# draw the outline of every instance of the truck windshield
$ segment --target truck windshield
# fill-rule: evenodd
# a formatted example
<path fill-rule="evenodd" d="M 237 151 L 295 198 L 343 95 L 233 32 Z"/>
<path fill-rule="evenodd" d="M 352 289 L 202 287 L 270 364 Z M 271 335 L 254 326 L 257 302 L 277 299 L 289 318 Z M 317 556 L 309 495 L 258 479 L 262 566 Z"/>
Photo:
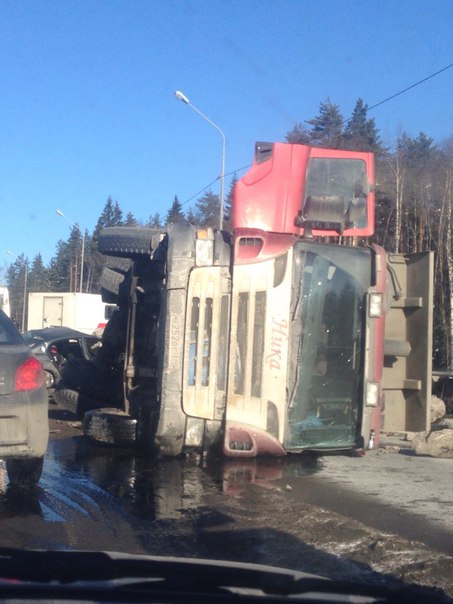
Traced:
<path fill-rule="evenodd" d="M 350 447 L 356 443 L 362 385 L 361 372 L 363 365 L 365 330 L 365 318 L 364 314 L 365 296 L 370 283 L 370 269 L 369 250 L 337 246 L 334 252 L 327 245 L 302 242 L 296 245 L 293 276 L 293 301 L 291 307 L 292 324 L 291 328 L 288 421 L 285 443 L 287 450 L 294 450 L 311 448 Z"/>

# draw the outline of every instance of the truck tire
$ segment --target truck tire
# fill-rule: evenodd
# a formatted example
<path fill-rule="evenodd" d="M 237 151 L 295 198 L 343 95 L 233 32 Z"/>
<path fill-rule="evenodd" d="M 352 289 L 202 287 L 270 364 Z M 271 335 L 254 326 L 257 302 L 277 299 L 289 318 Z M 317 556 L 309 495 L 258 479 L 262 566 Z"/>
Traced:
<path fill-rule="evenodd" d="M 133 262 L 131 258 L 123 258 L 107 257 L 105 260 L 105 265 L 102 271 L 99 283 L 103 302 L 110 304 L 117 304 L 119 298 L 120 288 L 126 277 L 126 275 L 130 274 Z"/>
<path fill-rule="evenodd" d="M 6 459 L 6 469 L 10 485 L 13 487 L 25 489 L 33 489 L 37 486 L 41 477 L 44 457 L 38 457 L 36 458 L 12 458 Z"/>
<path fill-rule="evenodd" d="M 122 371 L 107 367 L 102 368 L 97 366 L 93 361 L 89 361 L 75 357 L 70 355 L 67 360 L 62 369 L 62 378 L 57 386 L 56 390 L 67 389 L 78 392 L 85 399 L 89 401 L 102 401 L 110 407 L 117 406 L 121 406 L 123 398 L 123 390 Z M 97 404 L 90 408 L 97 408 L 101 405 Z"/>
<path fill-rule="evenodd" d="M 152 248 L 152 237 L 160 232 L 158 229 L 154 229 L 147 227 L 110 227 L 102 230 L 99 235 L 98 244 L 98 249 L 100 253 L 111 256 L 123 258 L 133 258 L 144 255 L 150 255 Z"/>
<path fill-rule="evenodd" d="M 105 405 L 105 401 L 101 401 L 97 399 L 91 398 L 84 395 L 75 390 L 58 385 L 53 394 L 53 400 L 64 407 L 64 408 L 81 417 L 87 412 L 101 407 Z"/>
<path fill-rule="evenodd" d="M 101 294 L 102 302 L 106 303 L 107 304 L 112 304 L 117 305 L 118 303 L 118 295 L 102 288 L 101 288 L 100 292 Z"/>
<path fill-rule="evenodd" d="M 135 445 L 136 437 L 136 429 L 137 421 L 123 411 L 115 408 L 101 408 L 85 413 L 83 420 L 83 431 L 85 436 L 97 442 L 114 445 L 131 446 Z"/>
<path fill-rule="evenodd" d="M 132 259 L 128 258 L 116 257 L 111 256 L 111 257 L 106 256 L 104 260 L 104 264 L 105 266 L 118 272 L 119 273 L 126 274 L 131 268 L 133 263 Z"/>
<path fill-rule="evenodd" d="M 57 386 L 54 392 L 53 398 L 56 403 L 62 405 L 66 409 L 78 415 L 77 411 L 79 399 L 79 392 L 61 386 L 61 381 Z"/>
<path fill-rule="evenodd" d="M 101 291 L 106 291 L 116 295 L 117 296 L 119 292 L 119 288 L 121 284 L 125 278 L 125 274 L 113 268 L 108 267 L 104 267 L 104 268 L 101 274 L 100 281 Z"/>

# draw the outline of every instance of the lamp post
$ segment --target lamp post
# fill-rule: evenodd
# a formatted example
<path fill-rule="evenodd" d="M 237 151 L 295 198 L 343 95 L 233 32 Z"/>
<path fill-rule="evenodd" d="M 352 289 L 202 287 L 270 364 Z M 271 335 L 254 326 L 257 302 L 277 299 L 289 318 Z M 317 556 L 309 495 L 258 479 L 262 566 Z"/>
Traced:
<path fill-rule="evenodd" d="M 21 331 L 24 332 L 25 330 L 26 306 L 27 296 L 28 269 L 28 265 L 24 257 L 23 263 L 24 271 L 24 276 L 23 297 L 22 318 Z M 14 256 L 13 252 L 7 250 L 7 255 Z"/>
<path fill-rule="evenodd" d="M 80 285 L 79 290 L 81 294 L 83 290 L 83 283 L 84 263 L 84 259 L 85 237 L 85 233 L 81 229 L 79 225 L 71 222 L 68 218 L 60 209 L 56 209 L 56 213 L 61 217 L 65 218 L 69 223 L 73 227 L 77 228 L 82 236 L 81 262 L 80 281 Z"/>
<path fill-rule="evenodd" d="M 199 115 L 204 119 L 219 132 L 222 138 L 222 155 L 220 179 L 220 206 L 219 227 L 221 231 L 223 227 L 224 192 L 225 163 L 225 136 L 221 128 L 197 108 L 196 108 L 182 92 L 178 90 L 175 93 L 175 97 L 190 107 Z"/>

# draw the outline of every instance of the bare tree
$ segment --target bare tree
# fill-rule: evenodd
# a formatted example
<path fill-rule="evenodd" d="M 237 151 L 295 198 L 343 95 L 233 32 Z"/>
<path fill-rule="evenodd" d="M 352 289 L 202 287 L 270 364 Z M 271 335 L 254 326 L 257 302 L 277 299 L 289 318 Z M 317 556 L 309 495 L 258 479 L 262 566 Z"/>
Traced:
<path fill-rule="evenodd" d="M 453 354 L 452 350 L 453 336 L 453 302 L 452 298 L 453 278 L 452 237 L 453 171 L 453 139 L 445 145 L 441 156 L 443 161 L 443 188 L 439 214 L 437 249 L 435 265 L 435 275 L 436 317 L 439 327 L 439 335 L 435 346 L 439 359 L 436 363 L 451 370 L 453 364 Z"/>

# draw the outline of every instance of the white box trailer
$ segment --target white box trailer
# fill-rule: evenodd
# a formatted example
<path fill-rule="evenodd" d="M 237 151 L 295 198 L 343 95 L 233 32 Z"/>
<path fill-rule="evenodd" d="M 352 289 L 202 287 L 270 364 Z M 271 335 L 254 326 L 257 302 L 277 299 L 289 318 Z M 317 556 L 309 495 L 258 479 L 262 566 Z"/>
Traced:
<path fill-rule="evenodd" d="M 102 295 L 83 293 L 55 292 L 33 292 L 28 295 L 28 316 L 27 329 L 40 329 L 45 327 L 62 326 L 69 327 L 91 335 L 97 328 L 106 324 L 116 306 L 102 302 Z"/>
<path fill-rule="evenodd" d="M 9 292 L 7 287 L 5 286 L 0 286 L 0 309 L 8 316 L 12 315 L 11 314 L 11 309 L 10 305 Z"/>

